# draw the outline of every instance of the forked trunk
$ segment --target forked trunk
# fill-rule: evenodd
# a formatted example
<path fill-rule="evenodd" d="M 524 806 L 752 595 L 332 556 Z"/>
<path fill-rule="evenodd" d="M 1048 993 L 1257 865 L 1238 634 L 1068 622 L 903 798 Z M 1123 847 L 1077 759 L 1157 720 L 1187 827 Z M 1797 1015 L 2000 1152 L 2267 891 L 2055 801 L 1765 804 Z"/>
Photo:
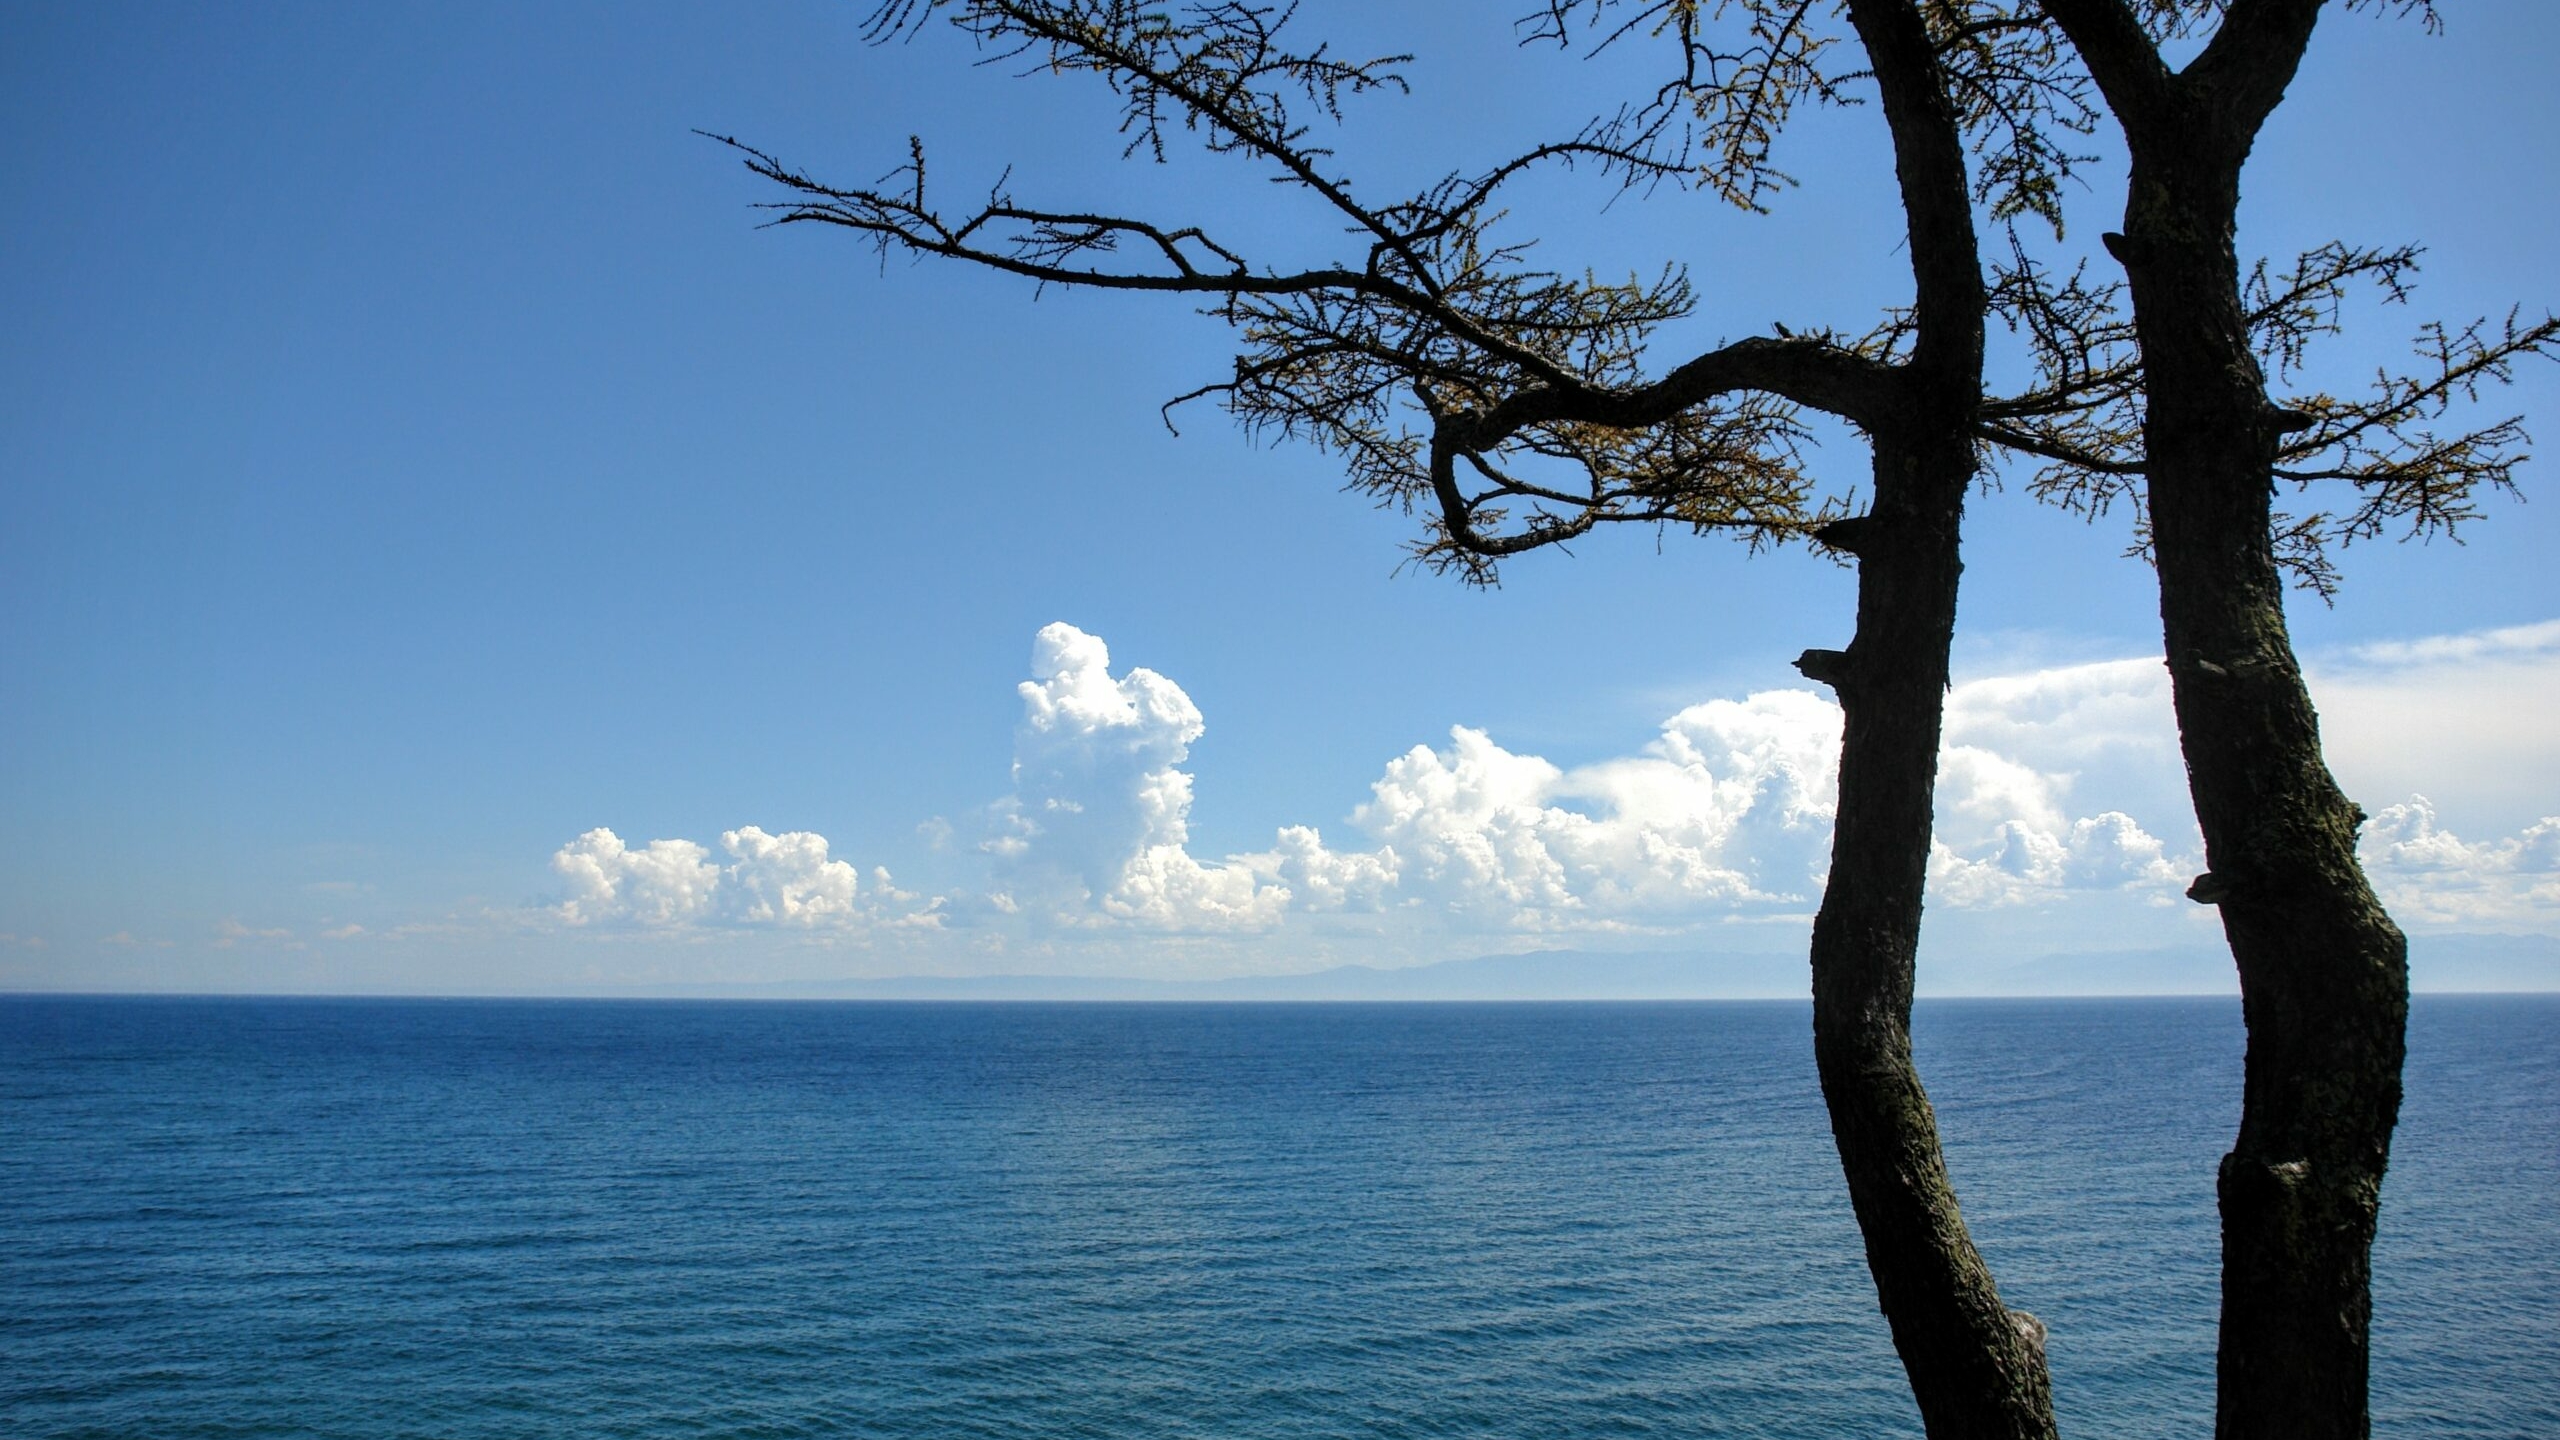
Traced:
<path fill-rule="evenodd" d="M 1901 0 L 1850 0 L 1848 11 L 1875 72 L 1904 204 L 1915 287 L 1913 352 L 1897 378 L 1898 402 L 1864 424 L 1874 447 L 1875 502 L 1869 515 L 1823 534 L 1860 560 L 1857 631 L 1847 652 L 1808 652 L 1798 666 L 1838 692 L 1845 718 L 1832 867 L 1812 939 L 1815 1048 L 1826 1104 L 1877 1292 L 1929 1435 L 1939 1440 L 2047 1440 L 2055 1434 L 2041 1324 L 2006 1307 L 1962 1220 L 1942 1156 L 1933 1112 L 1912 1060 L 1909 1021 L 1933 817 L 1934 789 L 1959 581 L 1963 501 L 1978 469 L 1972 425 L 1982 398 L 1985 304 L 1960 118 L 1919 9 Z"/>
<path fill-rule="evenodd" d="M 2240 1132 L 2218 1175 L 2225 1238 L 2216 1433 L 2228 1440 L 2358 1440 L 2367 1435 L 2370 1252 L 2400 1095 L 2407 1002 L 2406 941 L 2376 900 L 2354 853 L 2362 813 L 2341 794 L 2322 758 L 2317 723 L 2286 628 L 2270 513 L 2280 437 L 2300 419 L 2271 406 L 2242 305 L 2235 241 L 2240 177 L 2261 125 L 2282 100 L 2317 24 L 2323 0 L 2233 0 L 2201 55 L 2173 73 L 2134 10 L 2117 0 L 2041 0 L 2086 62 L 2122 126 L 2132 163 L 2124 234 L 2104 237 L 2128 275 L 2145 372 L 2147 501 L 2178 726 L 2208 866 L 2189 896 L 2219 908 L 2242 988 L 2248 1039 Z"/>

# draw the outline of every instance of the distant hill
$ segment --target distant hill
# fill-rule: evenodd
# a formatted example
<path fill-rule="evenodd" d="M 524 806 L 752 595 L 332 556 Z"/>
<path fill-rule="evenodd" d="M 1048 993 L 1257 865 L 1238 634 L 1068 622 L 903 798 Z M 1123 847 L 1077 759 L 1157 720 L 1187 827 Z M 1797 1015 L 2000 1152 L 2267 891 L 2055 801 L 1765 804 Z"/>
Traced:
<path fill-rule="evenodd" d="M 2020 963 L 1975 965 L 1923 963 L 1919 990 L 1924 995 L 2106 996 L 2110 995 L 2238 994 L 2237 978 L 2229 953 L 2218 946 L 2055 954 Z M 2537 992 L 2560 991 L 2560 938 L 2528 935 L 2438 934 L 2411 938 L 2412 989 L 2418 993 Z"/>
<path fill-rule="evenodd" d="M 1202 980 L 1170 980 L 1084 976 L 1001 975 L 968 977 L 909 976 L 882 979 L 743 985 L 684 985 L 652 987 L 649 993 L 669 996 L 947 1000 L 1244 1001 L 1312 1001 L 1783 998 L 1807 993 L 1806 960 L 1800 956 L 1708 956 L 1696 954 L 1545 951 L 1457 960 L 1400 968 L 1347 965 L 1309 973 Z"/>
<path fill-rule="evenodd" d="M 1807 997 L 1807 959 L 1795 954 L 1614 953 L 1553 950 L 1463 959 L 1398 969 L 1352 965 L 1299 974 L 1195 980 L 1043 975 L 930 976 L 753 985 L 656 986 L 646 992 L 663 996 L 938 1000 L 1247 1001 L 1663 1000 Z M 2237 988 L 2228 955 L 2216 947 L 2055 954 L 2020 963 L 1925 959 L 1919 988 L 1923 996 L 2060 996 L 2234 994 Z M 2435 935 L 2412 941 L 2413 988 L 2421 992 L 2560 991 L 2560 940 L 2545 936 Z"/>
<path fill-rule="evenodd" d="M 2216 947 L 2196 947 L 2052 954 L 2025 961 L 1975 962 L 1924 956 L 1917 988 L 1922 996 L 2098 996 L 2238 994 L 2236 975 L 2228 952 Z"/>
<path fill-rule="evenodd" d="M 2527 992 L 2560 991 L 2560 938 L 2534 935 L 2456 934 L 2414 937 L 2411 942 L 2412 988 L 2420 992 Z"/>

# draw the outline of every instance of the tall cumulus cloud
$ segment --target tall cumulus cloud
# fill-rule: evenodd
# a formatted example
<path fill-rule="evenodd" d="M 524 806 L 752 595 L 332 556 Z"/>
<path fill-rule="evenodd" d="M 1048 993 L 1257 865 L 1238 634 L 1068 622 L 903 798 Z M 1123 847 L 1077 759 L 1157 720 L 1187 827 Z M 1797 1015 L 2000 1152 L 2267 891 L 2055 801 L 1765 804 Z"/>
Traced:
<path fill-rule="evenodd" d="M 1192 776 L 1178 768 L 1206 727 L 1199 709 L 1173 680 L 1141 667 L 1114 678 L 1104 641 L 1071 625 L 1054 622 L 1037 632 L 1031 658 L 1031 677 L 1016 688 L 1024 709 L 1015 734 L 1014 794 L 997 807 L 997 834 L 983 846 L 996 861 L 1001 907 L 1074 920 L 1117 921 L 1164 929 L 1251 929 L 1269 926 L 1285 912 L 1291 893 L 1240 864 L 1203 863 L 1188 852 Z"/>

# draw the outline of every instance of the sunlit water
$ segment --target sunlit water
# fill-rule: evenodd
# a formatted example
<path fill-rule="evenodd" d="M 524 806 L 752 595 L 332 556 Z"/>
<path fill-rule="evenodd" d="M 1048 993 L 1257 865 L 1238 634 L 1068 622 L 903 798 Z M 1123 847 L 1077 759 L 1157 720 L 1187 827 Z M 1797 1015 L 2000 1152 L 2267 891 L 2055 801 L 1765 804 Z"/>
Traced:
<path fill-rule="evenodd" d="M 1916 1434 L 1918 1424 L 1873 1301 L 1815 1087 L 1802 1005 L 1114 1006 L 54 999 L 0 998 L 0 1432 L 13 1437 L 1090 1436 L 1820 1436 Z M 2235 1121 L 2240 1030 L 2234 1001 L 1923 1002 L 1918 1040 L 1969 1217 L 2012 1302 L 2046 1318 L 2066 1433 L 2187 1437 L 2209 1432 L 2217 1236 L 2211 1175 Z M 2375 1409 L 2381 1434 L 2549 1437 L 2560 1424 L 2560 1000 L 2421 999 L 2376 1271 Z"/>

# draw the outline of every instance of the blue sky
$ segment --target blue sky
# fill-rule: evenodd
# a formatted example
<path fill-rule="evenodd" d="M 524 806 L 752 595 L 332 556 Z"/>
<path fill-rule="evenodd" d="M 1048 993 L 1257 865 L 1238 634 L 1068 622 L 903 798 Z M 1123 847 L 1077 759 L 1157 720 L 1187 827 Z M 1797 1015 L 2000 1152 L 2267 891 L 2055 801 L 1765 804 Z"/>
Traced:
<path fill-rule="evenodd" d="M 1156 406 L 1225 366 L 1226 334 L 1177 302 L 1049 293 L 981 273 L 874 260 L 839 234 L 754 229 L 758 186 L 693 127 L 738 134 L 825 173 L 868 180 L 923 133 L 956 191 L 1013 168 L 1019 194 L 1213 218 L 1280 255 L 1320 254 L 1328 231 L 1233 162 L 1121 163 L 1107 96 L 982 66 L 951 36 L 866 48 L 856 7 L 99 6 L 0 9 L 0 314 L 0 987 L 440 991 L 989 970 L 1218 975 L 1554 946 L 1755 949 L 1798 945 L 1823 813 L 1819 703 L 1785 660 L 1848 635 L 1848 575 L 1810 556 L 1630 533 L 1516 563 L 1489 594 L 1397 568 L 1411 522 L 1345 494 L 1323 455 L 1252 446 L 1206 409 L 1168 435 Z M 1933 942 L 2024 953 L 2211 943 L 2209 917 L 2173 897 L 2195 848 L 2157 687 L 2151 583 L 2117 527 L 2084 527 L 2008 491 L 1978 501 L 1971 526 L 1959 702 Z M 2338 606 L 2295 608 L 2342 777 L 2383 823 L 2367 850 L 2411 929 L 2560 933 L 2546 816 L 2560 812 L 2560 750 L 2543 733 L 2560 693 L 2560 522 L 2541 463 L 2457 545 L 2358 547 Z M 2348 382 L 2394 355 L 2418 319 L 2552 306 L 2554 13 L 2523 2 L 2452 8 L 2449 33 L 2333 15 L 2251 168 L 2243 249 L 2285 254 L 2333 236 L 2431 247 L 2413 309 L 2365 315 L 2322 365 Z M 1558 268 L 1693 264 L 1707 298 L 1695 337 L 1865 320 L 1905 286 L 1873 112 L 1814 116 L 1780 154 L 1805 183 L 1765 218 L 1559 183 L 1522 206 Z M 1354 50 L 1416 50 L 1413 96 L 1362 105 L 1336 148 L 1361 182 L 1389 191 L 1580 122 L 1637 63 L 1520 51 L 1485 6 L 1308 7 Z M 2541 364 L 2488 405 L 2560 426 L 2560 367 Z M 2117 170 L 2073 199 L 2075 241 L 2111 223 Z M 1865 457 L 1835 443 L 1821 466 L 1854 484 Z"/>

